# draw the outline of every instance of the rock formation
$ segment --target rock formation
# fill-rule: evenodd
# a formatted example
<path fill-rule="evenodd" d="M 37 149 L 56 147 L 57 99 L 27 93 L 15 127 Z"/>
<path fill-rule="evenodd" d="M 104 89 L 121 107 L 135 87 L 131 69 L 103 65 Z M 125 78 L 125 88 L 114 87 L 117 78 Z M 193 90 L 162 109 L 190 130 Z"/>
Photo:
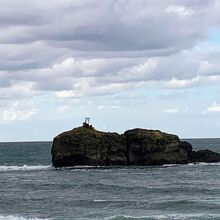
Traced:
<path fill-rule="evenodd" d="M 209 150 L 207 149 L 203 150 L 200 150 L 196 152 L 193 151 L 192 154 L 192 161 L 195 162 L 207 162 L 205 163 L 219 162 L 220 160 L 220 154 L 217 153 Z"/>
<path fill-rule="evenodd" d="M 84 165 L 104 166 L 111 165 L 127 165 L 127 160 L 126 141 L 124 135 L 120 135 L 116 133 L 110 133 L 98 131 L 91 127 L 83 126 L 61 134 L 54 138 L 52 149 L 52 162 L 55 167 L 65 166 Z"/>
<path fill-rule="evenodd" d="M 179 138 L 175 135 L 169 134 L 156 130 L 137 129 L 133 129 L 125 132 L 124 134 L 126 138 L 126 143 L 128 151 L 128 160 L 130 165 L 151 165 L 174 164 L 178 163 L 183 164 L 189 162 L 191 158 L 188 158 L 188 151 L 187 147 L 189 146 L 189 151 L 193 150 L 192 149 L 191 145 L 185 142 L 181 142 Z"/>
<path fill-rule="evenodd" d="M 185 164 L 191 162 L 216 162 L 220 161 L 220 154 L 207 150 L 197 151 L 199 152 L 192 151 L 192 147 L 189 143 L 182 141 L 175 135 L 162 132 L 158 130 L 136 129 L 129 130 L 121 135 L 116 133 L 104 132 L 95 130 L 92 126 L 85 124 L 81 127 L 75 128 L 72 130 L 60 134 L 54 138 L 51 152 L 52 156 L 52 164 L 56 167 L 63 167 L 81 165 L 101 166 L 118 165 L 133 165 L 138 166 L 172 164 Z"/>

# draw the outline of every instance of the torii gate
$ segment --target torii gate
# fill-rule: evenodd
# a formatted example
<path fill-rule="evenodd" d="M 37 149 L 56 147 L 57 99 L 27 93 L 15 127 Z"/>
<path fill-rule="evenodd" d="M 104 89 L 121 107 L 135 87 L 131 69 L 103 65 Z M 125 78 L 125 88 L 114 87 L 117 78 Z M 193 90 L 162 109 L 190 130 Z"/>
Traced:
<path fill-rule="evenodd" d="M 88 125 L 89 125 L 90 121 L 90 119 L 91 118 L 87 117 L 86 116 L 85 121 L 84 123 Z"/>

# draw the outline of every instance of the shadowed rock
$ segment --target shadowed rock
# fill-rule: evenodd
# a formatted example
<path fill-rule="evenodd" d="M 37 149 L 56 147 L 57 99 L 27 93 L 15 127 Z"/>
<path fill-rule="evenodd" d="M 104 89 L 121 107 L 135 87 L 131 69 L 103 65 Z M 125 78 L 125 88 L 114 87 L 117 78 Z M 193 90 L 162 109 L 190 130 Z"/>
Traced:
<path fill-rule="evenodd" d="M 191 162 L 216 162 L 220 161 L 220 155 L 212 151 L 206 150 L 196 152 L 192 151 L 192 145 L 185 141 L 182 141 L 175 135 L 162 132 L 158 130 L 153 130 L 141 129 L 139 128 L 126 131 L 124 134 L 120 135 L 116 133 L 104 132 L 95 130 L 91 125 L 84 125 L 81 127 L 75 128 L 71 130 L 60 134 L 54 138 L 51 152 L 52 156 L 52 164 L 56 167 L 63 167 L 81 165 L 101 166 L 118 165 L 134 165 L 138 166 L 172 164 L 185 164 Z"/>
<path fill-rule="evenodd" d="M 55 167 L 67 166 L 84 165 L 102 166 L 113 165 L 127 165 L 126 147 L 125 142 L 125 137 L 116 133 L 111 133 L 98 131 L 91 127 L 87 127 L 83 126 L 61 134 L 54 138 L 52 149 L 52 162 Z"/>
<path fill-rule="evenodd" d="M 178 136 L 170 134 L 165 133 L 158 130 L 134 129 L 133 130 L 129 130 L 125 132 L 127 146 L 129 153 L 129 164 L 134 165 L 152 165 L 173 164 L 177 164 L 175 163 L 183 164 L 188 162 L 188 153 L 187 153 L 189 149 L 184 146 L 185 144 L 179 140 Z"/>
<path fill-rule="evenodd" d="M 205 163 L 219 162 L 220 160 L 220 154 L 217 153 L 209 150 L 207 149 L 203 150 L 200 150 L 196 152 L 193 152 L 192 157 L 192 162 L 207 162 Z"/>

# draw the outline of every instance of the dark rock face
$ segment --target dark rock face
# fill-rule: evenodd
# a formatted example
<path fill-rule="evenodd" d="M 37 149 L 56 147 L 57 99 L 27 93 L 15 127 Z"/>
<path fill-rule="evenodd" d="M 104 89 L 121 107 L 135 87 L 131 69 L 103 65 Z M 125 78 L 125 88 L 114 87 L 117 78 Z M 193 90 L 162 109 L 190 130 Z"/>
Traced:
<path fill-rule="evenodd" d="M 182 141 L 175 135 L 166 133 L 156 130 L 136 129 L 128 130 L 122 135 L 115 133 L 103 132 L 95 130 L 92 126 L 83 126 L 60 134 L 54 138 L 53 144 L 51 152 L 53 166 L 58 167 L 63 167 L 81 165 L 103 166 L 116 165 L 134 165 L 138 166 L 151 165 L 176 164 L 185 164 L 191 162 L 216 162 L 220 161 L 220 154 L 208 150 L 204 150 L 196 152 L 192 151 L 192 146 L 188 142 Z"/>
<path fill-rule="evenodd" d="M 126 149 L 125 140 L 124 136 L 116 133 L 108 133 L 97 131 L 93 128 L 79 127 L 67 132 L 61 134 L 54 138 L 52 149 L 52 162 L 55 167 L 67 166 L 82 165 L 92 165 L 96 166 L 101 165 L 101 166 L 114 165 L 126 165 L 127 163 Z"/>
<path fill-rule="evenodd" d="M 176 163 L 183 164 L 188 162 L 188 155 L 187 151 L 189 150 L 185 145 L 185 143 L 182 143 L 176 135 L 169 134 L 156 130 L 136 129 L 132 129 L 134 130 L 129 130 L 125 132 L 127 142 L 127 146 L 129 153 L 129 164 L 134 165 L 153 165 L 172 164 Z"/>
<path fill-rule="evenodd" d="M 196 152 L 193 152 L 192 155 L 192 162 L 207 162 L 205 163 L 219 162 L 220 160 L 220 154 L 217 153 L 209 150 L 207 149 L 205 150 L 200 150 Z"/>

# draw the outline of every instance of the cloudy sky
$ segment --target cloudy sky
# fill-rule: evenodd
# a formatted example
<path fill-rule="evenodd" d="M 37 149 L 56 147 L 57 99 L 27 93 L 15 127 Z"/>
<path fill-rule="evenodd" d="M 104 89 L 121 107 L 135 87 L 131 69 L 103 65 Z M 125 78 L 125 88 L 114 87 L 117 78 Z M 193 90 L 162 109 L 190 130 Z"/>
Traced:
<path fill-rule="evenodd" d="M 62 131 L 67 130 L 80 125 L 86 116 L 91 117 L 91 122 L 99 130 L 122 132 L 127 129 L 137 127 L 156 129 L 178 134 L 181 138 L 188 137 L 220 137 L 220 0 L 214 0 L 83 0 L 53 0 L 49 1 L 41 0 L 2 0 L 0 8 L 0 141 L 49 140 Z"/>

